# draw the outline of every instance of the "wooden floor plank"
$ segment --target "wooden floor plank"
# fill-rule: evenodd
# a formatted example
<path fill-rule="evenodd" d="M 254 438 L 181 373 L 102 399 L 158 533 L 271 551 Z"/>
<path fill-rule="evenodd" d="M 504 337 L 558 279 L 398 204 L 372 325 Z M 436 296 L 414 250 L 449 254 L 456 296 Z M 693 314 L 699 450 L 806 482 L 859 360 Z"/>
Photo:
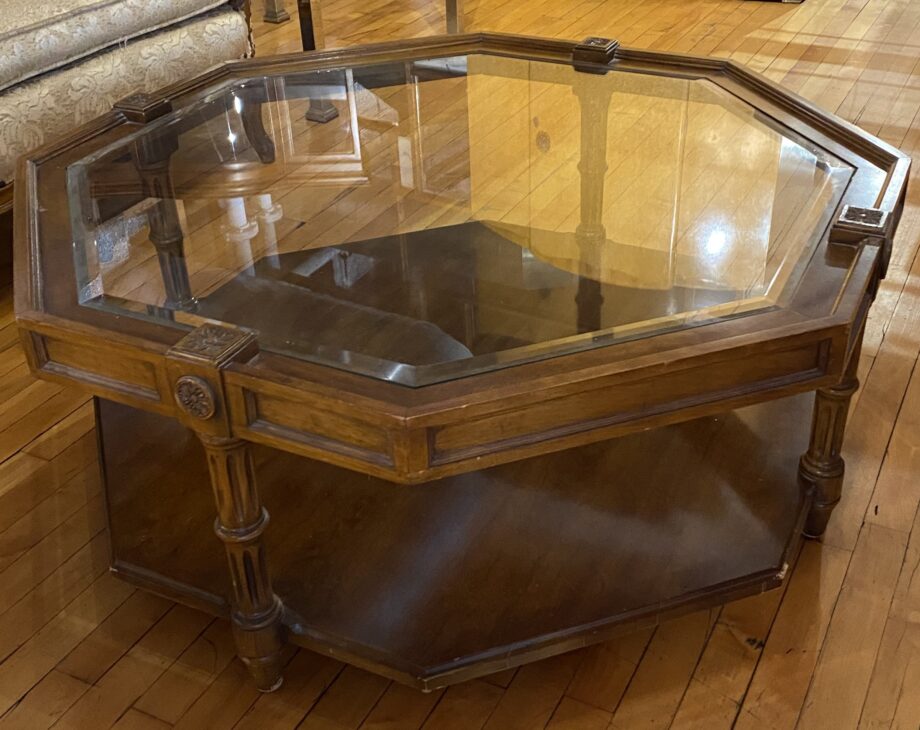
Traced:
<path fill-rule="evenodd" d="M 432 713 L 423 726 L 423 730 L 480 730 L 494 711 L 503 694 L 503 690 L 496 686 L 480 680 L 474 680 L 447 689 Z"/>
<path fill-rule="evenodd" d="M 425 722 L 440 699 L 443 692 L 422 693 L 399 684 L 391 683 L 360 727 L 363 730 L 419 730 Z"/>
<path fill-rule="evenodd" d="M 260 696 L 240 722 L 234 726 L 238 730 L 258 730 L 267 726 L 280 729 L 301 727 L 300 722 L 314 706 L 332 684 L 338 682 L 347 671 L 348 676 L 333 699 L 325 704 L 326 715 L 317 715 L 315 727 L 322 727 L 324 722 L 328 722 L 327 727 L 336 727 L 335 722 L 344 721 L 341 727 L 357 727 L 388 682 L 372 675 L 360 676 L 366 673 L 350 668 L 344 670 L 341 664 L 327 657 L 299 650 L 287 669 L 287 678 L 282 688 L 274 693 Z M 354 707 L 350 714 L 346 708 L 349 697 L 348 689 L 354 689 Z M 374 687 L 381 687 L 379 693 Z"/>
<path fill-rule="evenodd" d="M 320 685 L 311 688 L 308 694 L 309 702 L 298 702 L 291 714 L 301 713 L 294 724 L 301 730 L 356 730 L 361 725 L 390 684 L 388 680 L 360 669 L 349 666 L 340 671 L 341 667 L 327 661 L 321 666 Z M 308 663 L 312 666 L 317 663 L 307 652 L 297 658 L 302 663 Z M 261 720 L 261 714 L 257 712 L 258 707 L 253 707 L 254 718 Z M 311 711 L 312 702 L 325 691 L 323 695 Z M 261 726 L 253 722 L 250 726 L 254 730 Z M 298 722 L 305 715 L 303 722 Z"/>
<path fill-rule="evenodd" d="M 107 534 L 99 533 L 64 562 L 4 614 L 4 621 L 0 623 L 0 656 L 6 658 L 46 625 L 56 619 L 58 613 L 89 587 L 103 574 L 107 572 L 110 558 Z"/>
<path fill-rule="evenodd" d="M 910 381 L 900 407 L 897 422 L 889 440 L 881 470 L 876 481 L 866 517 L 868 522 L 904 532 L 909 533 L 920 502 L 920 430 L 920 378 L 913 377 Z"/>
<path fill-rule="evenodd" d="M 85 468 L 63 483 L 58 490 L 37 504 L 26 514 L 0 533 L 0 572 L 4 571 L 53 533 L 90 502 L 99 497 L 100 485 L 96 466 L 92 465 Z"/>
<path fill-rule="evenodd" d="M 103 532 L 105 525 L 104 507 L 101 495 L 97 495 L 88 503 L 81 507 L 58 527 L 24 553 L 0 574 L 0 616 L 21 600 L 39 584 L 55 572 L 60 565 L 68 560 L 92 538 Z"/>
<path fill-rule="evenodd" d="M 610 730 L 628 730 L 635 727 L 666 728 L 670 726 L 694 673 L 719 614 L 719 609 L 699 612 L 666 622 L 657 629 L 613 717 Z"/>
<path fill-rule="evenodd" d="M 31 636 L 8 658 L 0 666 L 0 713 L 4 713 L 16 703 L 88 634 L 125 600 L 134 590 L 108 573 L 102 573 L 93 583 L 49 622 L 37 630 L 20 624 Z"/>
<path fill-rule="evenodd" d="M 0 529 L 5 530 L 30 511 L 60 486 L 48 478 L 48 462 L 24 453 L 18 453 L 0 464 L 0 504 L 5 508 L 0 514 L 5 515 L 5 519 L 0 518 Z M 15 504 L 17 491 L 31 498 L 22 505 Z M 44 491 L 37 489 L 40 484 L 46 485 Z"/>
<path fill-rule="evenodd" d="M 590 706 L 567 697 L 564 697 L 557 707 L 550 721 L 546 726 L 547 730 L 606 730 L 609 726 L 612 716 L 609 712 Z"/>
<path fill-rule="evenodd" d="M 543 727 L 549 720 L 562 698 L 574 675 L 579 656 L 570 652 L 545 661 L 524 666 L 517 673 L 485 725 L 486 730 L 526 730 Z"/>
<path fill-rule="evenodd" d="M 57 665 L 57 670 L 93 685 L 162 618 L 172 605 L 169 601 L 142 591 L 136 591 L 95 629 Z"/>
<path fill-rule="evenodd" d="M 89 398 L 86 394 L 72 389 L 66 389 L 55 394 L 46 400 L 38 407 L 17 419 L 0 432 L 0 460 L 12 455 L 32 441 L 42 433 L 85 404 Z"/>
<path fill-rule="evenodd" d="M 172 727 L 167 723 L 152 717 L 134 709 L 130 709 L 124 713 L 112 727 L 115 730 L 168 730 Z"/>
<path fill-rule="evenodd" d="M 726 605 L 720 614 L 678 709 L 672 727 L 677 728 L 697 727 L 703 719 L 711 730 L 732 727 L 760 657 L 784 592 L 779 590 L 758 595 Z"/>
<path fill-rule="evenodd" d="M 802 706 L 851 556 L 850 552 L 808 541 L 803 547 L 751 683 L 745 696 L 735 727 L 741 730 L 753 730 L 764 727 L 782 729 L 795 727 Z"/>
<path fill-rule="evenodd" d="M 42 730 L 50 727 L 91 687 L 87 683 L 56 670 L 51 670 L 28 693 L 19 703 L 0 719 L 0 730 Z"/>
<path fill-rule="evenodd" d="M 54 458 L 80 438 L 92 431 L 95 426 L 94 412 L 91 403 L 86 403 L 78 408 L 52 427 L 40 434 L 31 442 L 23 447 L 22 451 L 37 457 L 49 460 Z"/>
<path fill-rule="evenodd" d="M 654 633 L 654 629 L 646 628 L 589 648 L 584 651 L 573 680 L 566 692 L 566 696 L 580 702 L 612 713 L 619 704 Z"/>
<path fill-rule="evenodd" d="M 194 641 L 212 620 L 198 611 L 175 605 L 128 651 L 62 716 L 55 726 L 61 730 L 76 730 L 89 727 L 111 727 L 155 681 L 187 646 Z"/>
<path fill-rule="evenodd" d="M 247 671 L 241 662 L 235 660 L 228 665 L 208 688 L 191 706 L 175 726 L 179 730 L 198 730 L 204 726 L 218 730 L 226 730 L 235 726 L 260 696 Z M 292 668 L 288 667 L 288 675 Z"/>
<path fill-rule="evenodd" d="M 85 472 L 89 478 L 98 473 L 96 465 L 97 454 L 95 444 L 95 433 L 80 439 L 49 463 L 20 452 L 0 466 L 0 530 L 5 531 L 17 522 L 30 515 L 35 508 L 62 488 L 68 481 L 81 472 Z M 89 486 L 88 492 L 96 488 Z"/>
<path fill-rule="evenodd" d="M 915 517 L 905 558 L 901 566 L 897 584 L 874 667 L 867 697 L 861 713 L 859 727 L 868 729 L 920 727 L 920 529 L 920 510 Z"/>
<path fill-rule="evenodd" d="M 798 724 L 802 729 L 853 727 L 858 723 L 878 651 L 892 597 L 906 550 L 907 536 L 903 533 L 868 523 L 861 533 L 837 602 Z"/>
<path fill-rule="evenodd" d="M 215 622 L 194 642 L 183 653 L 134 704 L 134 707 L 151 716 L 175 725 L 232 661 L 236 661 L 236 650 L 229 622 L 221 620 Z"/>

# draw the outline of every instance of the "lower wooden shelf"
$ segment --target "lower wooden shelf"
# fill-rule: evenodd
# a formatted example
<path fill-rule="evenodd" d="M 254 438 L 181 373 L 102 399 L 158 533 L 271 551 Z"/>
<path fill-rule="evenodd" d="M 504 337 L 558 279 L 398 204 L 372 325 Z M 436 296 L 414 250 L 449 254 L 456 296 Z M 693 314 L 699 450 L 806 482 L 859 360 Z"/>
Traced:
<path fill-rule="evenodd" d="M 272 520 L 265 534 L 273 583 L 285 606 L 285 620 L 291 641 L 428 690 L 582 646 L 665 617 L 778 586 L 797 546 L 807 501 L 797 480 L 798 455 L 807 446 L 812 398 L 804 395 L 418 486 L 401 486 L 260 446 L 255 449 L 257 481 Z M 212 530 L 215 514 L 203 451 L 193 434 L 171 420 L 100 399 L 97 412 L 115 571 L 124 578 L 174 599 L 220 614 L 227 613 L 228 575 L 222 547 Z"/>

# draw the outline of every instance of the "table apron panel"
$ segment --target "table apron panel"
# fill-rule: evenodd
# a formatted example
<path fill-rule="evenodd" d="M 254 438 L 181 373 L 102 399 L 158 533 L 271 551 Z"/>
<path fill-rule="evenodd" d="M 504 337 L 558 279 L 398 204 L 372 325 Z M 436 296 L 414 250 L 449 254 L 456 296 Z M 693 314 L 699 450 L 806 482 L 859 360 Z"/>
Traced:
<path fill-rule="evenodd" d="M 350 464 L 361 463 L 392 469 L 394 462 L 392 456 L 392 440 L 388 430 L 345 415 L 318 407 L 316 403 L 261 391 L 231 382 L 224 382 L 235 436 L 275 444 L 283 448 L 286 442 L 293 450 L 336 463 Z"/>
<path fill-rule="evenodd" d="M 625 382 L 611 382 L 608 387 L 594 388 L 560 398 L 433 429 L 430 436 L 431 465 L 436 466 L 515 449 L 667 413 L 773 391 L 782 391 L 790 386 L 820 381 L 828 375 L 832 339 L 824 339 L 770 352 L 752 352 L 716 363 L 706 363 L 647 378 Z"/>
<path fill-rule="evenodd" d="M 96 395 L 155 412 L 170 413 L 174 410 L 163 360 L 155 355 L 145 356 L 136 349 L 96 340 L 74 341 L 66 334 L 60 337 L 52 333 L 23 330 L 22 341 L 33 369 L 46 379 L 86 388 Z"/>

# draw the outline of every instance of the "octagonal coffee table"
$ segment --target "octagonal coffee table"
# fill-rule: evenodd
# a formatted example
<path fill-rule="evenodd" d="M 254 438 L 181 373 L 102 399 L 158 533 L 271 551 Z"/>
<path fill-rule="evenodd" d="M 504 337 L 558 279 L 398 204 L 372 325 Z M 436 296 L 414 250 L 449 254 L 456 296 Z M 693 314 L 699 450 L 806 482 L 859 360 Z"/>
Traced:
<path fill-rule="evenodd" d="M 96 398 L 114 572 L 139 585 L 231 619 L 240 655 L 263 691 L 279 686 L 284 638 L 426 690 L 575 648 L 682 611 L 779 586 L 803 532 L 819 537 L 840 494 L 843 466 L 840 451 L 866 315 L 887 264 L 903 202 L 908 160 L 896 150 L 729 62 L 623 49 L 607 39 L 567 42 L 477 33 L 233 63 L 159 93 L 127 98 L 105 116 L 22 162 L 17 189 L 17 314 L 30 364 L 38 376 L 87 388 Z"/>

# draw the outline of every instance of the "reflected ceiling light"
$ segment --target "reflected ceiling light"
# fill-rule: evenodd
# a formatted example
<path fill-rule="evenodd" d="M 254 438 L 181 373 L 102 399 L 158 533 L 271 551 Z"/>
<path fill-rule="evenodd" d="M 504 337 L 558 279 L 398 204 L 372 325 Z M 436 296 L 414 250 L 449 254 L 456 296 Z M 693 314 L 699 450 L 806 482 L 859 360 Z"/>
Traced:
<path fill-rule="evenodd" d="M 727 237 L 723 229 L 714 229 L 709 235 L 706 245 L 706 253 L 709 255 L 717 255 L 723 252 L 727 243 Z"/>

